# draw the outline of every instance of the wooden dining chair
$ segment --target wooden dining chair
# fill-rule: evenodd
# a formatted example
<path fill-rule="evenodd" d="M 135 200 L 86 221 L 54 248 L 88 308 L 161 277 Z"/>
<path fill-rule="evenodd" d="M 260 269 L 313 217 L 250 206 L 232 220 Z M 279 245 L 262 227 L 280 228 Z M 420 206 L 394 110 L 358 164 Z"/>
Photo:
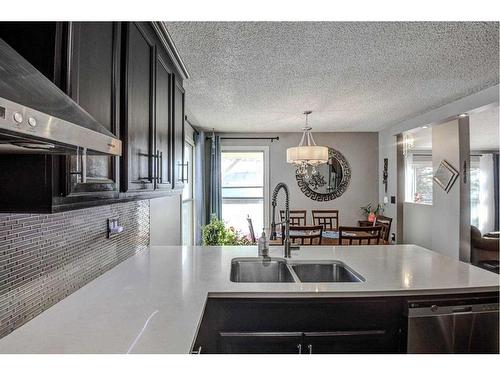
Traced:
<path fill-rule="evenodd" d="M 391 226 L 392 222 L 392 218 L 390 217 L 385 216 L 381 215 L 377 215 L 375 221 L 371 222 L 367 221 L 361 221 L 357 222 L 359 223 L 361 227 L 365 227 L 382 226 L 382 228 L 381 239 L 387 243 L 389 243 L 389 239 Z"/>
<path fill-rule="evenodd" d="M 322 239 L 323 230 L 323 226 L 319 225 L 317 226 L 290 226 L 290 240 L 292 244 L 301 245 L 321 245 Z"/>
<path fill-rule="evenodd" d="M 385 216 L 381 215 L 377 215 L 375 222 L 375 225 L 378 226 L 378 225 L 382 226 L 381 239 L 382 239 L 388 243 L 389 241 L 390 231 L 392 222 L 392 218 L 390 217 Z"/>
<path fill-rule="evenodd" d="M 354 227 L 340 226 L 339 229 L 339 245 L 378 245 L 380 242 L 382 226 L 365 227 Z"/>
<path fill-rule="evenodd" d="M 313 225 L 322 225 L 325 231 L 338 231 L 339 225 L 339 210 L 312 210 Z"/>
<path fill-rule="evenodd" d="M 306 226 L 307 224 L 307 210 L 290 210 L 290 226 Z M 280 218 L 282 223 L 285 219 L 285 212 L 284 210 L 280 210 Z"/>

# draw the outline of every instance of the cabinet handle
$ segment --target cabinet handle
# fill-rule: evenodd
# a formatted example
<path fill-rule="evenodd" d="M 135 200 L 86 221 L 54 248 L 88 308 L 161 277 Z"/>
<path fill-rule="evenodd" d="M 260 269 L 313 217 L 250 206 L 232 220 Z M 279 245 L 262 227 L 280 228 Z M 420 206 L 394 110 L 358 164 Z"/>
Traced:
<path fill-rule="evenodd" d="M 297 347 L 298 350 L 298 354 L 302 354 L 302 344 L 298 344 Z"/>
<path fill-rule="evenodd" d="M 159 153 L 159 171 L 160 183 L 163 183 L 163 175 L 162 160 L 162 156 L 163 154 L 161 150 Z"/>
<path fill-rule="evenodd" d="M 70 171 L 69 174 L 72 175 L 80 175 L 80 183 L 86 183 L 86 175 L 87 169 L 86 165 L 87 149 L 82 147 L 82 151 L 80 155 L 80 148 L 77 148 L 76 155 L 76 171 Z"/>
<path fill-rule="evenodd" d="M 178 182 L 188 183 L 189 181 L 188 176 L 189 166 L 189 162 L 183 163 L 178 162 L 177 166 L 180 168 L 180 172 L 179 174 L 181 175 L 179 179 L 178 177 Z M 184 178 L 184 168 L 186 168 L 186 178 Z"/>
<path fill-rule="evenodd" d="M 313 354 L 312 349 L 312 344 L 308 344 L 308 346 L 309 354 Z"/>

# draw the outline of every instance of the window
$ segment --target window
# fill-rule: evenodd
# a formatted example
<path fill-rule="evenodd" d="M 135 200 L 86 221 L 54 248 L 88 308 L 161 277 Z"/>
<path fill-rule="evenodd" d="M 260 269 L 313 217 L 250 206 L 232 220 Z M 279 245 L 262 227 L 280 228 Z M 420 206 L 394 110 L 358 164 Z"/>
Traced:
<path fill-rule="evenodd" d="M 265 215 L 267 211 L 267 188 L 267 148 L 257 148 L 250 149 L 242 147 L 223 147 L 221 155 L 222 217 L 226 224 L 245 234 L 249 233 L 247 220 L 247 216 L 251 218 L 255 232 L 259 233 L 266 224 L 265 219 Z"/>
<path fill-rule="evenodd" d="M 479 156 L 475 156 L 471 155 L 470 160 L 470 198 L 471 220 L 471 225 L 475 226 L 479 229 L 480 207 L 480 167 Z"/>
<path fill-rule="evenodd" d="M 194 244 L 194 196 L 193 172 L 194 148 L 192 144 L 186 141 L 185 146 L 184 154 L 187 172 L 187 181 L 184 182 L 184 186 L 182 194 L 182 244 L 188 246 Z"/>
<path fill-rule="evenodd" d="M 407 202 L 427 204 L 432 204 L 433 184 L 433 176 L 432 155 L 428 154 L 415 154 L 409 153 L 406 158 L 405 183 L 405 201 Z"/>

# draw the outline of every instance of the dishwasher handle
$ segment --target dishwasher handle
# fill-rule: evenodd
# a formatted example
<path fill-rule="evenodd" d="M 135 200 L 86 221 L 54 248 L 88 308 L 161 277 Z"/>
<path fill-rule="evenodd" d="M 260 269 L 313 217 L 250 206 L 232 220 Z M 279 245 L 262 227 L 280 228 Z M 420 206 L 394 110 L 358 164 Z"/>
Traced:
<path fill-rule="evenodd" d="M 417 307 L 409 307 L 408 312 L 408 318 L 417 317 L 437 316 L 442 315 L 460 314 L 471 313 L 499 312 L 499 302 L 495 303 L 472 304 L 456 305 L 441 305 L 433 304 L 429 306 Z"/>

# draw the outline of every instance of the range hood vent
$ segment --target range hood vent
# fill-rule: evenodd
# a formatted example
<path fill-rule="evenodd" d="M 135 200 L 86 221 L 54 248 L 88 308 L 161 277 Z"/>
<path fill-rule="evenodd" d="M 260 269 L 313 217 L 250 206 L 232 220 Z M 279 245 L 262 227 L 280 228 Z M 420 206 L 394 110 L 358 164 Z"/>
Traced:
<path fill-rule="evenodd" d="M 0 38 L 0 140 L 6 140 L 15 137 L 18 141 L 18 145 L 24 141 L 25 145 L 42 142 L 59 145 L 64 147 L 45 148 L 48 152 L 54 149 L 71 151 L 77 148 L 99 153 L 121 156 L 122 142 L 118 139 L 68 96 L 30 64 L 4 41 Z M 42 147 L 37 149 L 42 152 Z"/>

